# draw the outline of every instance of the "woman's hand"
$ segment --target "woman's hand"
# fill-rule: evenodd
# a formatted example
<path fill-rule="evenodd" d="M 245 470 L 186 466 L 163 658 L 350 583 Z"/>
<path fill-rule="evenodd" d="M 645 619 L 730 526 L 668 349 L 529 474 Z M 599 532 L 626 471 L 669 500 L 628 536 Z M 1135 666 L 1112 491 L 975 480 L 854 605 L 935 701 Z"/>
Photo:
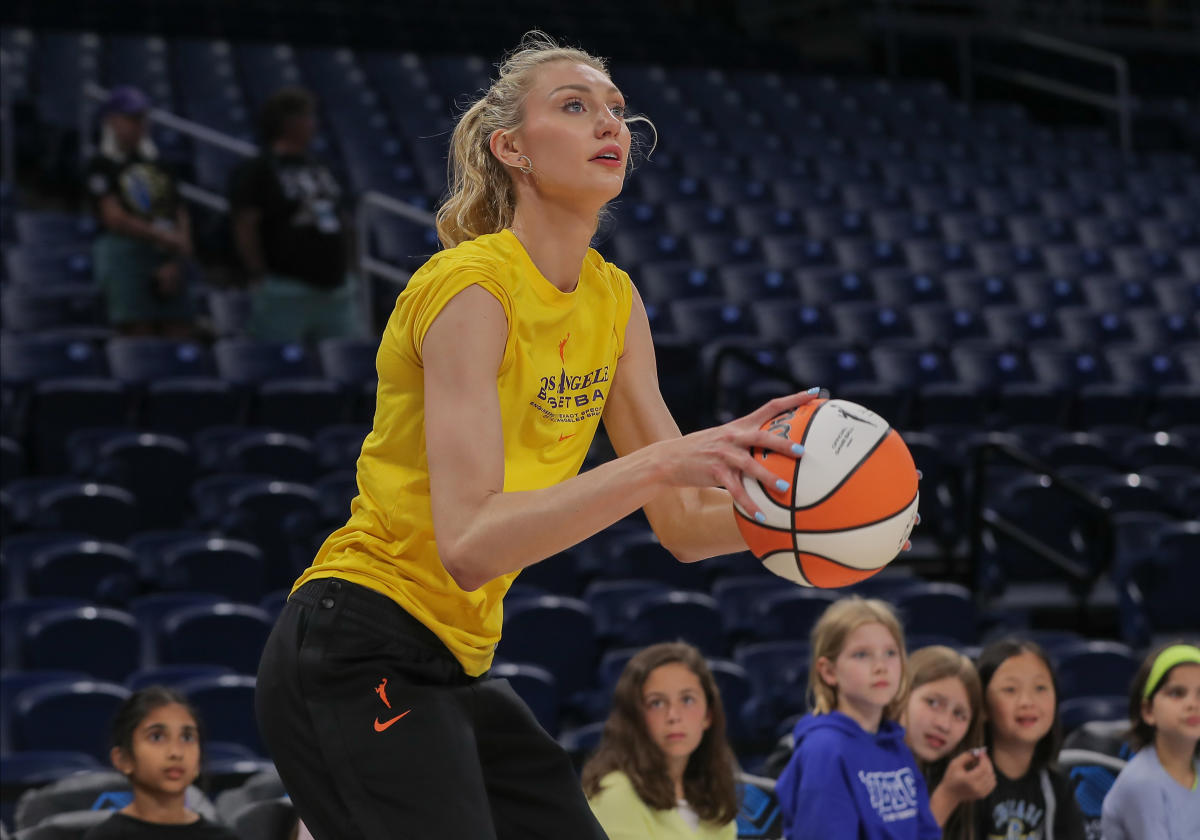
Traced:
<path fill-rule="evenodd" d="M 817 399 L 818 388 L 774 399 L 753 412 L 728 423 L 655 444 L 660 451 L 666 483 L 679 487 L 724 487 L 744 510 L 753 515 L 759 511 L 742 484 L 743 476 L 749 476 L 768 486 L 774 486 L 780 479 L 750 453 L 752 448 L 769 450 L 791 457 L 799 457 L 804 449 L 787 438 L 761 429 L 771 418 Z"/>

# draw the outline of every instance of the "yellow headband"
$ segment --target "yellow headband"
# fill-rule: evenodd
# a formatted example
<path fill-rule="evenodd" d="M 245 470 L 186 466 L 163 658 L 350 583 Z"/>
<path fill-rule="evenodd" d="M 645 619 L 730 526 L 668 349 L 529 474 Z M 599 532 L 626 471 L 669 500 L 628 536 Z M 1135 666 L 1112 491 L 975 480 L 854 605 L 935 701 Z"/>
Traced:
<path fill-rule="evenodd" d="M 1148 700 L 1156 689 L 1166 673 L 1172 668 L 1180 664 L 1200 664 L 1200 649 L 1192 645 L 1181 644 L 1171 646 L 1163 650 L 1156 658 L 1151 669 L 1144 689 L 1143 698 Z"/>

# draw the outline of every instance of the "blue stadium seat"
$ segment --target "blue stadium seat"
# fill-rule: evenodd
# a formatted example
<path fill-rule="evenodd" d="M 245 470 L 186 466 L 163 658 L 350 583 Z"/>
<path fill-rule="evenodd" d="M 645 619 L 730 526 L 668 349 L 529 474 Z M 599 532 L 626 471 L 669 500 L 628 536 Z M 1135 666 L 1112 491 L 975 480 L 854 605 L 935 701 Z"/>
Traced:
<path fill-rule="evenodd" d="M 808 337 L 836 337 L 836 327 L 827 306 L 796 301 L 781 301 L 765 300 L 750 304 L 757 329 L 757 334 L 766 340 L 786 345 Z"/>
<path fill-rule="evenodd" d="M 271 481 L 248 485 L 233 491 L 227 501 L 226 510 L 220 521 L 220 526 L 229 536 L 246 540 L 259 546 L 264 552 L 267 562 L 266 588 L 275 588 L 291 582 L 311 561 L 311 544 L 315 529 L 320 523 L 319 500 L 314 490 L 306 485 L 277 481 Z"/>
<path fill-rule="evenodd" d="M 914 272 L 907 269 L 880 269 L 870 272 L 870 281 L 874 291 L 874 296 L 880 303 L 896 307 L 943 302 L 947 300 L 947 290 L 941 275 L 922 272 Z"/>
<path fill-rule="evenodd" d="M 257 665 L 256 661 L 251 669 L 242 671 L 242 675 L 223 675 L 193 678 L 177 684 L 176 688 L 187 697 L 205 723 L 207 737 L 215 740 L 236 743 L 251 749 L 258 755 L 265 755 L 254 712 L 254 695 L 255 677 L 244 675 L 256 673 Z M 261 649 L 254 650 L 256 660 Z"/>
<path fill-rule="evenodd" d="M 610 259 L 620 265 L 631 267 L 649 262 L 672 260 L 686 260 L 689 256 L 686 240 L 672 235 L 651 230 L 618 230 L 614 235 L 610 246 L 603 251 Z"/>
<path fill-rule="evenodd" d="M 568 549 L 523 569 L 517 582 L 540 587 L 549 593 L 571 597 L 578 597 L 581 586 L 581 553 L 574 549 Z"/>
<path fill-rule="evenodd" d="M 744 305 L 767 301 L 797 301 L 798 291 L 794 278 L 788 273 L 768 268 L 763 263 L 751 263 L 743 265 L 724 265 L 717 271 L 718 281 L 725 300 L 729 302 Z"/>
<path fill-rule="evenodd" d="M 1013 304 L 1017 303 L 1017 291 L 1014 283 L 1008 275 L 994 274 L 981 274 L 953 272 L 945 275 L 944 280 L 946 285 L 948 302 L 959 307 L 971 309 L 979 309 L 989 306 Z"/>
<path fill-rule="evenodd" d="M 376 381 L 377 375 L 375 361 L 379 343 L 372 340 L 347 338 L 345 339 L 324 339 L 317 346 L 323 372 L 326 377 L 345 386 L 359 386 L 364 383 Z"/>
<path fill-rule="evenodd" d="M 589 607 L 593 615 L 595 636 L 600 640 L 617 640 L 621 637 L 630 618 L 632 606 L 638 601 L 647 596 L 666 593 L 670 590 L 669 585 L 650 578 L 631 579 L 604 579 L 591 581 L 583 590 L 582 599 Z"/>
<path fill-rule="evenodd" d="M 519 663 L 501 663 L 493 666 L 490 672 L 491 678 L 507 680 L 517 694 L 528 706 L 544 729 L 553 736 L 557 736 L 559 731 L 559 704 L 557 682 L 551 672 L 544 668 L 536 665 Z"/>
<path fill-rule="evenodd" d="M 1086 306 L 1086 299 L 1083 282 L 1077 277 L 1068 275 L 1055 276 L 1036 272 L 1022 272 L 1014 275 L 1012 281 L 1015 288 L 1019 303 L 1027 309 L 1034 310 L 1038 309 L 1049 310 L 1074 306 Z"/>
<path fill-rule="evenodd" d="M 100 290 L 76 284 L 46 287 L 11 283 L 0 293 L 2 321 L 5 329 L 14 332 L 32 332 L 40 330 L 77 327 L 100 326 L 104 319 Z"/>
<path fill-rule="evenodd" d="M 757 638 L 763 640 L 807 640 L 810 632 L 817 620 L 827 607 L 838 597 L 830 591 L 796 588 L 790 591 L 782 591 L 763 598 L 757 606 L 753 620 L 754 633 Z"/>
<path fill-rule="evenodd" d="M 191 498 L 194 511 L 193 524 L 203 531 L 214 530 L 228 509 L 228 501 L 233 492 L 247 487 L 260 485 L 271 481 L 272 476 L 261 474 L 233 473 L 217 473 L 199 478 L 193 483 L 191 490 Z"/>
<path fill-rule="evenodd" d="M 835 262 L 833 251 L 825 241 L 799 235 L 785 235 L 764 236 L 761 241 L 765 261 L 770 267 L 784 271 L 804 267 L 833 266 Z"/>
<path fill-rule="evenodd" d="M 214 466 L 224 472 L 236 472 L 266 474 L 281 480 L 306 482 L 312 479 L 316 471 L 316 456 L 312 442 L 300 435 L 283 432 L 247 429 L 229 441 L 223 459 Z"/>
<path fill-rule="evenodd" d="M 141 384 L 160 379 L 195 378 L 212 378 L 216 376 L 216 364 L 211 351 L 204 345 L 194 342 L 152 337 L 115 337 L 107 343 L 108 364 L 114 378 L 128 383 Z"/>
<path fill-rule="evenodd" d="M 1061 696 L 1064 700 L 1088 696 L 1111 695 L 1127 695 L 1129 687 L 1140 663 L 1140 658 L 1126 645 L 1116 642 L 1087 641 L 1074 645 L 1064 645 L 1055 651 L 1057 677 Z"/>
<path fill-rule="evenodd" d="M 718 204 L 690 202 L 672 202 L 665 205 L 663 209 L 664 218 L 670 230 L 674 235 L 683 237 L 695 235 L 723 234 L 728 235 L 735 232 L 734 217 L 726 208 Z"/>
<path fill-rule="evenodd" d="M 234 601 L 253 603 L 265 594 L 265 562 L 262 552 L 254 545 L 243 541 L 209 537 L 178 542 L 164 548 L 161 561 L 161 581 L 164 589 L 215 593 Z"/>
<path fill-rule="evenodd" d="M 318 374 L 316 360 L 301 343 L 260 342 L 249 339 L 226 338 L 218 340 L 214 347 L 217 365 L 221 378 L 235 384 L 248 385 L 275 379 L 306 378 Z"/>
<path fill-rule="evenodd" d="M 733 210 L 738 232 L 747 237 L 760 237 L 774 235 L 799 235 L 803 230 L 801 215 L 795 211 L 770 205 L 739 205 Z"/>
<path fill-rule="evenodd" d="M 713 268 L 729 265 L 744 265 L 761 263 L 762 255 L 755 239 L 732 234 L 709 234 L 688 236 L 689 246 L 693 261 L 698 265 Z"/>
<path fill-rule="evenodd" d="M 1110 721 L 1127 719 L 1129 700 L 1126 694 L 1078 697 L 1065 700 L 1059 705 L 1059 716 L 1065 734 L 1069 734 L 1084 724 L 1093 721 Z"/>
<path fill-rule="evenodd" d="M 318 468 L 325 472 L 340 470 L 353 469 L 360 454 L 364 440 L 371 430 L 368 424 L 334 424 L 320 429 L 313 435 L 313 444 Z"/>
<path fill-rule="evenodd" d="M 176 379 L 150 382 L 141 398 L 141 419 L 145 428 L 189 437 L 206 427 L 237 423 L 243 417 L 243 400 L 235 388 L 228 383 L 214 379 Z"/>
<path fill-rule="evenodd" d="M 916 338 L 927 345 L 941 347 L 945 349 L 965 341 L 985 340 L 991 337 L 987 325 L 979 312 L 973 308 L 957 307 L 937 301 L 909 305 L 908 311 Z"/>
<path fill-rule="evenodd" d="M 1013 349 L 1028 348 L 1044 343 L 1058 344 L 1062 342 L 1063 337 L 1060 323 L 1053 312 L 1040 308 L 1027 308 L 1015 305 L 985 306 L 982 317 L 993 340 L 997 343 Z"/>
<path fill-rule="evenodd" d="M 61 331 L 30 333 L 6 332 L 0 338 L 0 374 L 6 382 L 20 383 L 41 382 L 52 379 L 77 379 L 83 377 L 104 377 L 108 372 L 106 361 L 98 344 L 87 336 Z"/>
<path fill-rule="evenodd" d="M 876 299 L 874 287 L 869 283 L 865 274 L 851 271 L 845 272 L 834 269 L 810 269 L 798 272 L 797 276 L 800 287 L 800 298 L 803 303 L 811 305 L 830 305 L 837 302 L 854 301 L 868 301 Z"/>
<path fill-rule="evenodd" d="M 685 260 L 652 261 L 642 265 L 640 271 L 636 273 L 636 284 L 647 305 L 654 304 L 666 307 L 675 302 L 686 299 L 715 297 L 721 294 L 714 273 L 696 266 L 693 262 Z"/>
<path fill-rule="evenodd" d="M 497 656 L 507 661 L 540 665 L 555 675 L 560 687 L 560 700 L 570 702 L 573 695 L 589 687 L 596 662 L 595 626 L 591 610 L 583 601 L 553 596 L 543 596 L 511 605 L 505 612 L 503 636 L 497 648 Z"/>
<path fill-rule="evenodd" d="M 14 284 L 37 287 L 86 288 L 92 284 L 92 264 L 89 247 L 82 243 L 62 243 L 57 245 L 18 245 L 6 248 L 4 252 L 4 270 Z"/>
<path fill-rule="evenodd" d="M 1140 310 L 1129 313 L 1130 324 L 1133 329 L 1138 344 L 1144 347 L 1158 349 L 1185 343 L 1200 343 L 1200 317 L 1195 313 L 1161 310 Z"/>
<path fill-rule="evenodd" d="M 72 530 L 81 531 L 100 539 L 122 541 L 139 528 L 140 518 L 136 498 L 126 489 L 112 485 L 89 482 L 71 482 L 42 493 L 37 497 L 29 522 L 31 527 L 43 530 Z"/>
<path fill-rule="evenodd" d="M 721 338 L 743 336 L 748 337 L 754 335 L 754 325 L 750 309 L 716 297 L 673 301 L 669 305 L 676 335 L 687 341 L 698 343 Z"/>
<path fill-rule="evenodd" d="M 193 678 L 231 675 L 235 672 L 229 666 L 201 664 L 182 664 L 180 665 L 160 665 L 147 667 L 136 670 L 125 679 L 124 684 L 129 690 L 135 692 L 152 685 L 174 686 Z M 212 744 L 205 744 L 205 754 L 210 753 Z"/>
<path fill-rule="evenodd" d="M 74 430 L 92 427 L 117 427 L 127 425 L 130 421 L 132 410 L 130 394 L 122 384 L 110 379 L 60 379 L 40 382 L 34 386 L 29 406 L 29 423 L 31 431 L 34 467 L 40 474 L 53 474 L 65 472 L 68 466 L 62 444 Z"/>
<path fill-rule="evenodd" d="M 871 302 L 845 302 L 832 305 L 830 309 L 840 340 L 847 341 L 867 350 L 881 343 L 890 343 L 898 340 L 912 342 L 915 338 L 914 329 L 905 309 Z"/>
<path fill-rule="evenodd" d="M 141 632 L 135 619 L 128 613 L 106 608 L 78 607 L 57 610 L 40 614 L 33 619 L 24 630 L 22 644 L 24 662 L 27 668 L 72 670 L 85 672 L 92 678 L 120 682 L 140 666 L 142 646 Z"/>
<path fill-rule="evenodd" d="M 113 683 L 94 681 L 77 681 L 50 684 L 27 690 L 16 698 L 12 715 L 13 743 L 17 750 L 69 750 L 87 753 L 102 762 L 108 762 L 108 745 L 104 734 L 118 707 L 131 693 L 124 687 Z"/>
<path fill-rule="evenodd" d="M 793 378 L 803 386 L 818 385 L 832 389 L 841 387 L 850 383 L 874 383 L 878 381 L 868 354 L 848 345 L 836 346 L 819 340 L 793 345 L 787 352 L 788 365 Z"/>
<path fill-rule="evenodd" d="M 310 435 L 319 428 L 351 420 L 352 403 L 344 398 L 341 385 L 328 379 L 313 379 L 309 380 L 289 379 L 261 383 L 256 390 L 255 413 L 258 424 L 270 428 Z"/>
<path fill-rule="evenodd" d="M 227 602 L 178 608 L 167 614 L 158 629 L 158 662 L 162 664 L 187 664 L 191 663 L 225 665 L 242 674 L 256 674 L 262 649 L 273 625 L 271 617 L 257 607 Z M 219 638 L 221 645 L 213 644 Z"/>
<path fill-rule="evenodd" d="M 0 483 L 4 484 L 24 476 L 26 469 L 26 457 L 23 447 L 13 439 L 6 437 L 0 437 Z"/>
<path fill-rule="evenodd" d="M 897 595 L 896 604 L 904 619 L 905 632 L 910 634 L 935 633 L 951 636 L 960 643 L 973 644 L 978 641 L 978 618 L 974 599 L 966 587 L 948 583 L 913 584 Z"/>
<path fill-rule="evenodd" d="M 749 701 L 754 693 L 748 673 L 741 664 L 724 659 L 709 658 L 707 663 L 713 675 L 725 715 L 728 735 L 735 745 L 741 745 L 747 741 L 755 734 L 747 724 L 747 717 L 754 718 L 753 709 L 750 716 L 745 715 Z"/>
<path fill-rule="evenodd" d="M 188 509 L 188 494 L 194 473 L 194 462 L 190 446 L 182 439 L 169 435 L 144 432 L 131 432 L 106 436 L 97 443 L 94 462 L 88 473 L 88 477 L 125 488 L 134 495 L 138 508 L 138 526 L 145 529 L 170 527 L 182 521 Z"/>
<path fill-rule="evenodd" d="M 1157 432 L 1135 433 L 1124 440 L 1120 445 L 1119 454 L 1122 459 L 1136 469 L 1158 465 L 1200 468 L 1200 457 L 1195 448 L 1180 436 L 1163 431 Z"/>
<path fill-rule="evenodd" d="M 672 591 L 647 596 L 638 600 L 631 608 L 630 621 L 622 637 L 629 644 L 643 646 L 659 642 L 683 639 L 710 656 L 723 655 L 725 648 L 724 626 L 716 601 L 711 596 L 695 592 Z"/>
<path fill-rule="evenodd" d="M 755 696 L 761 699 L 766 709 L 777 713 L 771 717 L 771 727 L 779 719 L 777 715 L 785 710 L 805 708 L 811 648 L 807 640 L 782 640 L 755 643 L 739 646 L 734 653 L 734 659 L 746 672 Z"/>

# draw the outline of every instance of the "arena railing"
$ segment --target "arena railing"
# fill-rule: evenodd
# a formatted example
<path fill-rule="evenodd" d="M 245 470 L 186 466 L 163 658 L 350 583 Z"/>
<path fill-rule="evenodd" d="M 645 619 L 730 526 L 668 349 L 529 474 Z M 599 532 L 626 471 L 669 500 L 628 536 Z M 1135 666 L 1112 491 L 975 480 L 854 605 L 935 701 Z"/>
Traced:
<path fill-rule="evenodd" d="M 356 197 L 353 213 L 355 222 L 356 252 L 355 262 L 361 282 L 359 292 L 362 298 L 363 316 L 371 333 L 377 332 L 373 319 L 372 278 L 378 277 L 398 286 L 404 286 L 411 273 L 370 255 L 370 224 L 372 212 L 383 212 L 423 226 L 433 226 L 434 215 L 377 191 L 368 191 Z M 148 115 L 150 122 L 170 129 L 201 143 L 205 143 L 247 158 L 260 154 L 257 145 L 158 108 L 152 108 Z M 90 82 L 83 86 L 79 118 L 80 156 L 85 161 L 94 153 L 95 147 L 92 141 L 95 106 L 108 98 L 109 90 Z M 179 182 L 179 194 L 186 200 L 222 215 L 230 213 L 228 198 L 194 183 Z M 5 118 L 6 127 L 12 122 Z"/>

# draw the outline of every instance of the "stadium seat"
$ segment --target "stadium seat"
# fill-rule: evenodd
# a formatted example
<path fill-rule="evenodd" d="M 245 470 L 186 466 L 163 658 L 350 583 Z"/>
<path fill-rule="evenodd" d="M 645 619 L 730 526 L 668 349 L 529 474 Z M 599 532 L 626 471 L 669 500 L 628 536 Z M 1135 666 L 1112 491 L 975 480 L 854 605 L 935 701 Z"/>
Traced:
<path fill-rule="evenodd" d="M 273 625 L 272 619 L 262 610 L 254 606 L 224 602 L 178 608 L 164 616 L 158 630 L 158 663 L 163 664 L 203 664 L 226 665 L 239 674 L 253 674 L 257 672 L 259 657 Z M 222 640 L 221 646 L 214 645 L 214 639 Z"/>
<path fill-rule="evenodd" d="M 210 739 L 241 744 L 260 756 L 265 754 L 255 718 L 254 705 L 255 677 L 245 675 L 255 673 L 257 666 L 257 661 L 250 670 L 240 669 L 241 675 L 223 675 L 195 677 L 179 683 L 175 686 L 194 706 L 205 725 L 207 735 Z M 265 638 L 265 634 L 254 651 L 256 661 Z M 241 644 L 252 644 L 249 638 L 241 637 Z M 231 638 L 219 635 L 211 638 Z"/>
<path fill-rule="evenodd" d="M 1075 645 L 1063 645 L 1055 650 L 1056 667 L 1059 689 L 1064 700 L 1090 696 L 1113 695 L 1125 695 L 1141 660 L 1127 645 L 1115 642 L 1086 641 Z"/>
<path fill-rule="evenodd" d="M 978 641 L 978 617 L 973 597 L 966 587 L 949 583 L 924 583 L 910 585 L 896 596 L 896 606 L 904 618 L 905 632 L 912 634 L 934 633 L 951 636 L 960 643 L 973 644 Z"/>
<path fill-rule="evenodd" d="M 119 706 L 129 695 L 129 691 L 120 685 L 106 682 L 78 681 L 51 684 L 25 690 L 15 699 L 12 720 L 14 746 L 19 750 L 70 750 L 88 753 L 101 762 L 108 761 L 108 747 L 105 736 L 109 722 Z"/>
<path fill-rule="evenodd" d="M 594 632 L 597 639 L 603 641 L 620 641 L 631 617 L 632 607 L 640 600 L 648 596 L 667 593 L 671 589 L 665 583 L 649 578 L 633 579 L 608 579 L 594 580 L 586 586 L 581 597 L 590 609 L 594 618 Z"/>
<path fill-rule="evenodd" d="M 559 729 L 559 715 L 557 682 L 551 672 L 544 668 L 536 665 L 519 663 L 502 663 L 493 666 L 490 672 L 492 678 L 507 680 L 520 698 L 528 705 L 542 727 L 553 736 L 557 736 Z"/>
<path fill-rule="evenodd" d="M 254 415 L 259 425 L 268 428 L 308 435 L 312 435 L 320 428 L 352 420 L 352 403 L 344 398 L 342 386 L 330 379 L 266 381 L 260 384 L 256 391 Z"/>
<path fill-rule="evenodd" d="M 544 596 L 513 604 L 505 611 L 503 634 L 495 655 L 506 661 L 540 665 L 554 675 L 558 682 L 561 702 L 570 703 L 574 695 L 589 688 L 596 661 L 595 626 L 591 609 L 582 601 L 554 596 Z"/>
<path fill-rule="evenodd" d="M 196 378 L 214 378 L 217 372 L 213 354 L 204 345 L 193 342 L 151 337 L 115 337 L 106 344 L 108 364 L 113 376 L 121 381 L 133 384 L 141 384 L 161 379 Z"/>
<path fill-rule="evenodd" d="M 216 362 L 221 378 L 235 384 L 244 385 L 254 385 L 268 380 L 306 378 L 318 374 L 316 361 L 303 345 L 296 343 L 262 342 L 246 339 L 225 338 L 218 340 L 214 347 Z"/>
<path fill-rule="evenodd" d="M 630 620 L 623 634 L 624 641 L 632 645 L 645 646 L 653 643 L 683 639 L 694 645 L 708 656 L 722 656 L 725 650 L 724 624 L 717 603 L 711 596 L 695 592 L 673 591 L 645 596 L 631 606 Z"/>
<path fill-rule="evenodd" d="M 835 594 L 823 590 L 795 588 L 789 591 L 783 591 L 769 595 L 759 601 L 753 619 L 754 634 L 757 639 L 765 641 L 776 640 L 807 640 L 813 626 L 827 607 L 837 599 Z"/>
<path fill-rule="evenodd" d="M 1128 717 L 1129 697 L 1125 694 L 1118 695 L 1077 697 L 1065 700 L 1059 705 L 1059 716 L 1065 734 L 1069 734 L 1087 722 L 1117 720 Z"/>
<path fill-rule="evenodd" d="M 297 822 L 297 817 L 294 805 L 288 797 L 249 803 L 232 817 L 232 825 L 238 836 L 248 838 L 261 838 L 261 840 L 290 840 Z"/>
<path fill-rule="evenodd" d="M 29 594 L 36 597 L 49 596 L 92 598 L 110 603 L 123 603 L 136 593 L 138 584 L 138 569 L 132 553 L 121 545 L 92 539 L 73 541 L 58 541 L 36 551 L 30 558 L 26 584 Z"/>
<path fill-rule="evenodd" d="M 140 666 L 142 645 L 141 632 L 135 619 L 127 613 L 108 608 L 78 607 L 51 611 L 36 616 L 25 629 L 23 635 L 23 659 L 26 667 L 34 669 L 54 669 L 83 671 L 92 678 L 120 682 Z"/>
<path fill-rule="evenodd" d="M 318 344 L 318 351 L 323 372 L 326 377 L 345 386 L 358 386 L 363 383 L 375 381 L 377 377 L 375 362 L 378 346 L 376 341 L 364 339 L 325 339 Z"/>
<path fill-rule="evenodd" d="M 255 545 L 242 541 L 210 537 L 175 542 L 162 551 L 160 572 L 162 587 L 166 590 L 211 592 L 237 602 L 254 603 L 265 594 L 265 561 L 262 553 Z"/>

